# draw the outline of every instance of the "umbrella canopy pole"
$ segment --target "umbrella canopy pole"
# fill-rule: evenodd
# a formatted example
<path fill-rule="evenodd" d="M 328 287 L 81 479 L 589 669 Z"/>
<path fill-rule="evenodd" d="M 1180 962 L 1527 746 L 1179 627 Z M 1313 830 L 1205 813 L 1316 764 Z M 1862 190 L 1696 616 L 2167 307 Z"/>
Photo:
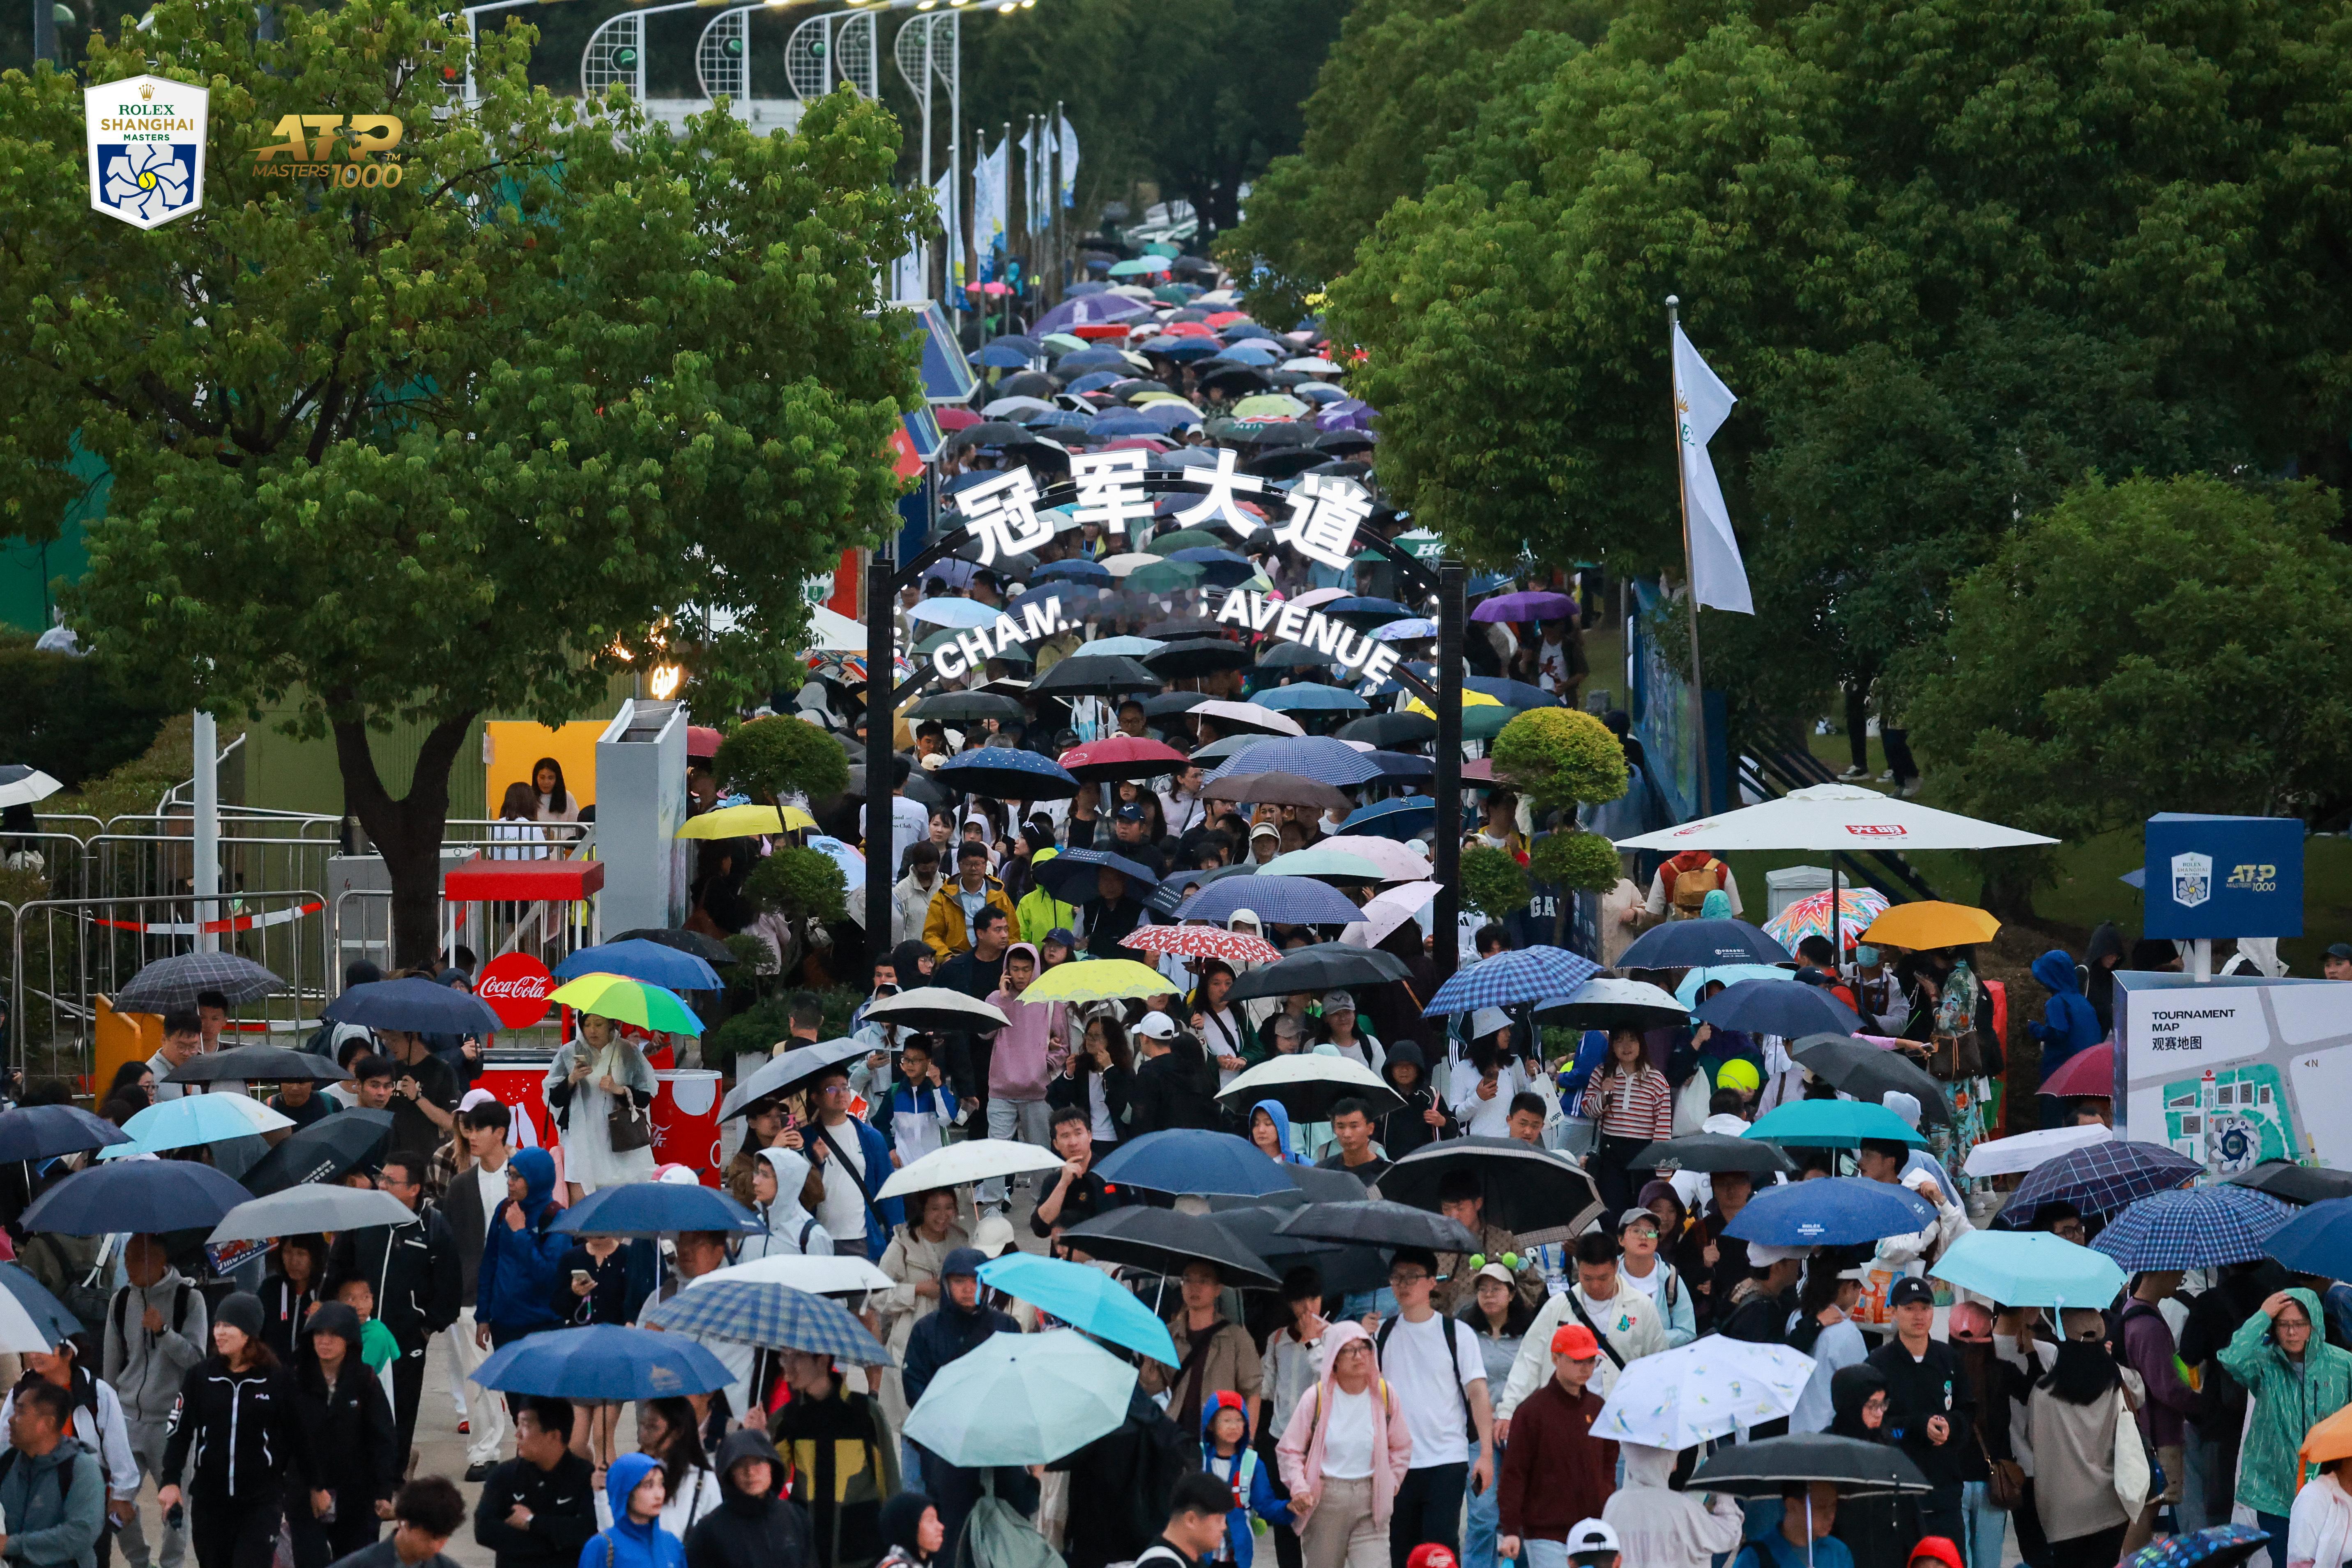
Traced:
<path fill-rule="evenodd" d="M 192 831 L 194 921 L 196 927 L 195 951 L 205 952 L 219 951 L 219 936 L 210 926 L 218 917 L 219 867 L 218 756 L 215 720 L 209 712 L 198 708 L 193 714 L 194 798 Z"/>
<path fill-rule="evenodd" d="M 1710 800 L 1710 773 L 1700 659 L 1699 620 L 1694 560 L 1692 556 L 1686 476 L 1681 452 L 1682 437 L 1679 381 L 1670 410 L 1675 423 L 1677 468 L 1685 560 L 1685 584 L 1690 628 L 1692 711 L 1696 763 L 1696 809 L 1698 817 L 1709 816 L 1715 804 Z M 1678 297 L 1669 296 L 1666 300 L 1669 321 L 1669 364 L 1674 363 L 1674 336 L 1678 325 Z"/>

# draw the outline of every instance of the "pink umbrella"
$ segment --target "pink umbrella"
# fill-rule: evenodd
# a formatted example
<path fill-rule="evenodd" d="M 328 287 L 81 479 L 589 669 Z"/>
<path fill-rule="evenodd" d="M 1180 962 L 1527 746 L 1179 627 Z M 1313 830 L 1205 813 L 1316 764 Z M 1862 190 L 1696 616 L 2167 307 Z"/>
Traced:
<path fill-rule="evenodd" d="M 1826 890 L 1796 900 L 1765 923 L 1765 931 L 1791 951 L 1808 935 L 1830 936 L 1830 891 Z M 1888 907 L 1886 897 L 1872 889 L 1840 888 L 1838 911 L 1842 938 L 1834 943 L 1841 952 L 1859 939 L 1861 932 Z"/>
<path fill-rule="evenodd" d="M 2063 1098 L 2080 1097 L 2112 1099 L 2115 1092 L 2114 1049 L 2112 1042 L 2104 1042 L 2078 1053 L 2041 1083 L 2038 1093 Z"/>

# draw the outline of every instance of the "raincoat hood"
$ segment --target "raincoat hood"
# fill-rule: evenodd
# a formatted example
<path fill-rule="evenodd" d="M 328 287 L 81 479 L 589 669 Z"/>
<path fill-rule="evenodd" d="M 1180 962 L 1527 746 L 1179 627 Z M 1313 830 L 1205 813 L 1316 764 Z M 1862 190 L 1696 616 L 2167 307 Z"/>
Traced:
<path fill-rule="evenodd" d="M 552 1156 L 543 1148 L 528 1148 L 515 1152 L 511 1158 L 512 1167 L 525 1184 L 524 1213 L 526 1219 L 535 1219 L 551 1202 L 555 1180 L 555 1169 Z"/>
<path fill-rule="evenodd" d="M 1719 888 L 1709 891 L 1702 901 L 1701 919 L 1732 919 L 1734 915 L 1728 894 Z"/>
<path fill-rule="evenodd" d="M 1874 1432 L 1863 1424 L 1863 1408 L 1871 1397 L 1887 1389 L 1887 1380 L 1881 1372 L 1864 1363 L 1841 1368 L 1832 1376 L 1831 1389 L 1833 1415 L 1831 1435 L 1871 1442 L 1885 1441 L 1884 1426 Z"/>
<path fill-rule="evenodd" d="M 347 1356 L 355 1360 L 359 1352 L 363 1327 L 355 1310 L 341 1301 L 330 1300 L 317 1305 L 300 1331 L 306 1354 L 312 1353 L 309 1342 L 312 1335 L 322 1332 L 333 1334 L 343 1339 L 348 1346 Z"/>
<path fill-rule="evenodd" d="M 607 1470 L 605 1488 L 614 1533 L 624 1533 L 649 1548 L 659 1529 L 658 1523 L 640 1523 L 628 1517 L 628 1498 L 647 1474 L 659 1470 L 659 1464 L 653 1457 L 638 1452 L 615 1458 Z"/>
<path fill-rule="evenodd" d="M 1677 1458 L 1676 1451 L 1643 1445 L 1620 1442 L 1620 1450 L 1625 1470 L 1625 1489 L 1667 1489 Z"/>
<path fill-rule="evenodd" d="M 1292 1126 L 1286 1109 L 1276 1100 L 1267 1099 L 1255 1102 L 1252 1107 L 1251 1123 L 1253 1127 L 1256 1112 L 1263 1111 L 1268 1114 L 1277 1132 L 1279 1146 L 1284 1163 L 1297 1163 L 1297 1157 L 1293 1144 Z"/>
<path fill-rule="evenodd" d="M 1427 1088 L 1428 1074 L 1425 1057 L 1417 1043 L 1409 1039 L 1402 1039 L 1386 1047 L 1385 1058 L 1381 1074 L 1381 1078 L 1401 1093 L 1405 1091 L 1393 1080 L 1394 1069 L 1402 1065 L 1410 1065 L 1419 1069 L 1414 1088 Z"/>
<path fill-rule="evenodd" d="M 795 1237 L 809 1217 L 799 1197 L 813 1166 L 803 1152 L 775 1145 L 760 1151 L 758 1156 L 768 1163 L 777 1182 L 777 1197 L 768 1209 L 768 1228 L 772 1234 L 789 1234 Z"/>
<path fill-rule="evenodd" d="M 882 1504 L 879 1521 L 881 1536 L 886 1545 L 901 1552 L 910 1561 L 919 1563 L 928 1561 L 917 1542 L 923 1516 L 934 1506 L 928 1495 L 919 1490 L 908 1489 L 894 1494 Z"/>
<path fill-rule="evenodd" d="M 2126 945 L 2117 926 L 2112 921 L 2100 923 L 2093 931 L 2084 956 L 2084 965 L 2096 970 L 2102 959 L 2111 957 L 2120 962 L 2126 955 Z"/>
<path fill-rule="evenodd" d="M 1215 1417 L 1229 1408 L 1239 1412 L 1244 1419 L 1244 1432 L 1237 1451 L 1249 1446 L 1255 1434 L 1250 1424 L 1247 1405 L 1239 1394 L 1231 1391 L 1221 1391 L 1206 1396 L 1202 1403 L 1199 1436 L 1203 1456 L 1216 1452 L 1210 1428 Z"/>
<path fill-rule="evenodd" d="M 2031 967 L 2032 977 L 2048 990 L 2060 994 L 2080 994 L 2079 979 L 2073 958 L 2062 949 L 2053 949 L 2034 960 Z"/>
<path fill-rule="evenodd" d="M 768 1494 L 755 1495 L 742 1491 L 735 1485 L 731 1472 L 735 1466 L 746 1460 L 762 1460 L 772 1466 L 772 1479 L 781 1479 L 783 1465 L 769 1439 L 756 1431 L 738 1430 L 730 1434 L 719 1447 L 716 1465 L 723 1507 L 730 1513 L 755 1518 L 765 1514 L 772 1500 Z"/>
<path fill-rule="evenodd" d="M 1318 1376 L 1325 1389 L 1327 1399 L 1332 1395 L 1336 1387 L 1335 1370 L 1339 1353 L 1355 1341 L 1370 1339 L 1359 1323 L 1349 1321 L 1331 1324 L 1326 1331 L 1318 1350 Z"/>

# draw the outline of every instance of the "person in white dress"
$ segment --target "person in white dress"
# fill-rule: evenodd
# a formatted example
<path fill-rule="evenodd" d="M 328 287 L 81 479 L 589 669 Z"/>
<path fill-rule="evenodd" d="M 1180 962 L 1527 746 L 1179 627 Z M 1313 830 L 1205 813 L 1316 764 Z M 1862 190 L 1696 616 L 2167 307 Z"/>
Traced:
<path fill-rule="evenodd" d="M 648 1111 L 658 1087 L 654 1071 L 637 1047 L 605 1016 L 582 1013 L 576 1036 L 558 1051 L 543 1080 L 542 1091 L 560 1131 L 564 1176 L 573 1203 L 600 1187 L 651 1180 L 656 1164 L 652 1146 L 615 1152 L 611 1140 L 610 1115 L 623 1095 L 637 1109 Z"/>

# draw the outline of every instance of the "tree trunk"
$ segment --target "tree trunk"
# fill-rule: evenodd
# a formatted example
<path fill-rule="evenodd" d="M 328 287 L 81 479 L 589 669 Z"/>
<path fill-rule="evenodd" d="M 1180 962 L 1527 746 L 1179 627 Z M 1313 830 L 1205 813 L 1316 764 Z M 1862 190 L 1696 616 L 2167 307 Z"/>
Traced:
<path fill-rule="evenodd" d="M 448 813 L 450 768 L 474 715 L 470 712 L 440 721 L 427 733 L 420 748 L 408 795 L 394 800 L 385 789 L 369 746 L 364 719 L 336 720 L 332 726 L 347 813 L 356 816 L 383 859 L 391 884 L 391 923 L 394 963 L 403 968 L 429 964 L 439 951 L 439 855 Z"/>
<path fill-rule="evenodd" d="M 2039 849 L 2013 849 L 1979 854 L 1984 874 L 1982 894 L 1983 907 L 2005 924 L 2034 925 L 2039 923 L 2033 902 L 2034 889 L 2049 869 L 2049 853 Z"/>

